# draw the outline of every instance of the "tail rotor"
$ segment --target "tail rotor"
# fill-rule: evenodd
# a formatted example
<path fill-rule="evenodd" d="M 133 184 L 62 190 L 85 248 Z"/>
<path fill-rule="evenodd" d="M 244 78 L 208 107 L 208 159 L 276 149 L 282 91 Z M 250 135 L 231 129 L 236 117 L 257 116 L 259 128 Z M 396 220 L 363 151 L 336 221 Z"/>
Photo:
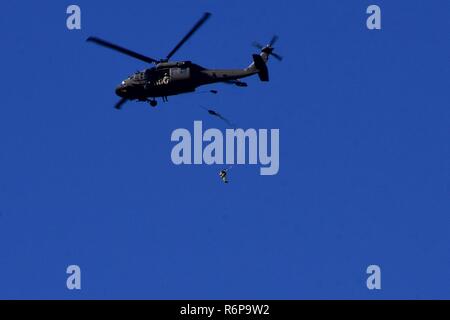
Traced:
<path fill-rule="evenodd" d="M 283 57 L 278 54 L 274 53 L 274 45 L 278 40 L 278 36 L 276 35 L 275 34 L 266 46 L 264 46 L 257 42 L 253 42 L 253 46 L 259 49 L 263 52 L 274 57 L 276 59 L 280 61 L 282 61 Z"/>

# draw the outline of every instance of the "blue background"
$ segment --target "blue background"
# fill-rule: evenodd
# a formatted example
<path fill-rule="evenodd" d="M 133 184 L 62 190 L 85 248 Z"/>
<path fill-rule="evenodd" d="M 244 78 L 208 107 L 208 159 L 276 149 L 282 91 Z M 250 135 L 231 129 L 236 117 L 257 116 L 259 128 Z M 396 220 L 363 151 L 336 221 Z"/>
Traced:
<path fill-rule="evenodd" d="M 66 9 L 70 2 L 2 2 L 0 14 L 1 53 L 0 164 L 0 298 L 33 298 L 246 299 L 338 299 L 450 298 L 450 160 L 449 19 L 450 2 L 446 0 L 424 1 L 182 1 L 75 1 L 82 9 L 82 31 L 69 31 L 66 27 Z M 274 33 L 281 35 L 275 51 L 285 56 L 284 62 L 270 61 L 271 83 L 261 83 L 257 77 L 250 79 L 248 89 L 216 84 L 206 89 L 219 89 L 219 95 L 192 94 L 173 97 L 153 109 L 142 103 L 127 103 L 121 112 L 114 110 L 116 84 L 136 70 L 146 68 L 145 63 L 85 42 L 89 35 L 99 36 L 153 57 L 164 57 L 205 10 L 214 13 L 211 19 L 173 58 L 191 60 L 207 67 L 246 67 L 251 61 L 252 41 L 267 42 Z M 259 176 L 259 165 L 235 166 L 230 172 L 230 185 L 222 184 L 217 174 L 221 166 L 174 166 L 170 160 L 171 132 L 178 127 L 192 130 L 193 120 L 203 120 L 205 127 L 225 128 L 225 124 L 197 106 L 211 106 L 243 128 L 280 128 L 280 173 L 274 176 Z M 366 6 L 376 3 L 382 8 L 382 31 L 369 31 L 366 27 Z M 77 263 L 82 269 L 82 291 L 69 291 L 66 287 L 66 266 Z M 366 287 L 366 267 L 374 263 L 382 268 L 382 291 L 369 291 Z"/>

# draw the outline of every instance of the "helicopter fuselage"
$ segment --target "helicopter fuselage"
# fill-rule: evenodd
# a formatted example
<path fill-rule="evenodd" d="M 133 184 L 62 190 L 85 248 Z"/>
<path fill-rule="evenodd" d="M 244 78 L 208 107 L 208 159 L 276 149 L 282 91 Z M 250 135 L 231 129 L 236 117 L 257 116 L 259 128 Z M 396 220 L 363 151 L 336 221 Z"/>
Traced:
<path fill-rule="evenodd" d="M 157 105 L 156 98 L 162 97 L 163 101 L 167 101 L 167 97 L 184 93 L 193 92 L 200 86 L 219 82 L 233 84 L 240 87 L 246 87 L 246 83 L 240 81 L 240 79 L 253 75 L 258 74 L 261 81 L 269 81 L 269 74 L 266 64 L 270 55 L 281 61 L 282 57 L 275 53 L 273 46 L 279 37 L 273 36 L 269 43 L 265 47 L 255 42 L 254 46 L 261 50 L 259 55 L 253 54 L 253 61 L 246 69 L 208 69 L 188 61 L 170 61 L 173 56 L 208 19 L 212 15 L 206 11 L 203 15 L 190 30 L 167 55 L 164 59 L 156 59 L 131 50 L 100 38 L 91 36 L 85 40 L 88 41 L 150 64 L 155 64 L 154 67 L 139 71 L 122 81 L 115 91 L 121 98 L 114 106 L 116 109 L 120 109 L 124 103 L 130 100 L 147 101 L 153 107 Z M 213 93 L 218 93 L 214 90 L 209 90 Z"/>
<path fill-rule="evenodd" d="M 151 99 L 176 95 L 195 91 L 197 87 L 204 85 L 221 82 L 235 84 L 239 86 L 244 86 L 246 85 L 238 80 L 258 73 L 254 68 L 238 69 L 207 69 L 189 61 L 181 61 L 179 62 L 162 62 L 153 67 L 135 73 L 123 81 L 116 89 L 116 94 L 121 97 L 131 100 L 137 100 L 144 101 Z"/>

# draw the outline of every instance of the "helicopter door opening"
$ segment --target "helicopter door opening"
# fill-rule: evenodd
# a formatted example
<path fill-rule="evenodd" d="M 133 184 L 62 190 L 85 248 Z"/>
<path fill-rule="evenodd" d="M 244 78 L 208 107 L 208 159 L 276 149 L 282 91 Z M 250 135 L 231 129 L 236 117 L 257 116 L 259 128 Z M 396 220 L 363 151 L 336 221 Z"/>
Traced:
<path fill-rule="evenodd" d="M 173 80 L 185 80 L 190 78 L 190 69 L 188 68 L 171 68 L 170 71 L 170 78 Z"/>

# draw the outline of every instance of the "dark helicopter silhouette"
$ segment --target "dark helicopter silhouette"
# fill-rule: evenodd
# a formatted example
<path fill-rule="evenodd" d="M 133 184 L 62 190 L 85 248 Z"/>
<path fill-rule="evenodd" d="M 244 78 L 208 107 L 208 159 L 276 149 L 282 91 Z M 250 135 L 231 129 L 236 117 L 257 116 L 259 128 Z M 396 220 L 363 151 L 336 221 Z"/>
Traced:
<path fill-rule="evenodd" d="M 259 55 L 253 54 L 253 61 L 247 68 L 241 69 L 208 69 L 201 66 L 190 61 L 168 61 L 180 48 L 206 21 L 212 15 L 206 12 L 202 17 L 164 59 L 157 60 L 130 50 L 96 37 L 90 37 L 86 40 L 111 49 L 151 64 L 156 65 L 142 71 L 138 71 L 126 79 L 116 88 L 115 92 L 121 99 L 114 107 L 119 110 L 123 104 L 129 100 L 135 100 L 149 102 L 152 107 L 157 105 L 156 98 L 161 97 L 163 101 L 167 101 L 168 96 L 176 95 L 195 91 L 197 87 L 204 85 L 221 82 L 235 85 L 241 87 L 247 86 L 247 84 L 239 79 L 258 74 L 261 81 L 269 81 L 269 76 L 266 64 L 270 55 L 281 61 L 282 57 L 274 53 L 273 46 L 279 37 L 274 36 L 270 42 L 265 46 L 254 43 L 261 51 Z"/>

